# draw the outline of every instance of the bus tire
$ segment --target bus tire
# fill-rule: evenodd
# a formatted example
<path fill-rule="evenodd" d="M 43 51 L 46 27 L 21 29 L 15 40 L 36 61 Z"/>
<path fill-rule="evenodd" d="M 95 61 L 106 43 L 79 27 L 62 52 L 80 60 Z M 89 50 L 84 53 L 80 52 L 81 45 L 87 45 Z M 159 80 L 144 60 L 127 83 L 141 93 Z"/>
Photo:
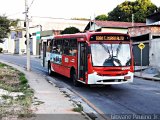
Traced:
<path fill-rule="evenodd" d="M 73 84 L 75 87 L 79 87 L 79 83 L 80 84 L 77 80 L 76 74 L 75 71 L 72 75 Z"/>
<path fill-rule="evenodd" d="M 113 86 L 111 85 L 105 85 L 105 88 L 111 88 Z"/>
<path fill-rule="evenodd" d="M 48 75 L 51 76 L 52 74 L 51 65 L 52 64 L 48 63 Z"/>

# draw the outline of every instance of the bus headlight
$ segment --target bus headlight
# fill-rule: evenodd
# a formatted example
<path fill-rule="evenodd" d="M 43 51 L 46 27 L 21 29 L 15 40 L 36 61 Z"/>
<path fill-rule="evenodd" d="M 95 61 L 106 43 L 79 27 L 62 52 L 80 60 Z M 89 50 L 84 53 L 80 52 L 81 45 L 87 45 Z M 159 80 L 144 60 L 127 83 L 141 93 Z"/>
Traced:
<path fill-rule="evenodd" d="M 131 79 L 131 76 L 124 76 L 125 81 L 126 80 Z"/>
<path fill-rule="evenodd" d="M 97 75 L 97 72 L 94 72 L 94 75 Z"/>
<path fill-rule="evenodd" d="M 129 70 L 131 68 L 129 67 L 122 67 L 122 70 Z"/>

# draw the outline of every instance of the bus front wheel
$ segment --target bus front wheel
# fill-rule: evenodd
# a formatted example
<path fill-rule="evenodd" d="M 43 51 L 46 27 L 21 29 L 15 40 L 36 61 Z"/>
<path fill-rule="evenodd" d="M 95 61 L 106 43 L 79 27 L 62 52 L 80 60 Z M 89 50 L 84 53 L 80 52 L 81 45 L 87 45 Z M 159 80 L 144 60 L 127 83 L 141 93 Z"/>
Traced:
<path fill-rule="evenodd" d="M 72 75 L 73 84 L 75 87 L 79 87 L 79 83 L 80 84 L 77 80 L 76 74 L 75 71 Z"/>

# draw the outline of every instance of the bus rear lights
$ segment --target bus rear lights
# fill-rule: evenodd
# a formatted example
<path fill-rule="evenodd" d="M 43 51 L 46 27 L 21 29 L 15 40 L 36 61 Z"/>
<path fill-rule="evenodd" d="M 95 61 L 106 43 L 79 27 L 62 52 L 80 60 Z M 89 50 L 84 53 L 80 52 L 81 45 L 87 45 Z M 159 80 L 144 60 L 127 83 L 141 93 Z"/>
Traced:
<path fill-rule="evenodd" d="M 124 76 L 125 81 L 126 80 L 131 79 L 131 76 Z"/>

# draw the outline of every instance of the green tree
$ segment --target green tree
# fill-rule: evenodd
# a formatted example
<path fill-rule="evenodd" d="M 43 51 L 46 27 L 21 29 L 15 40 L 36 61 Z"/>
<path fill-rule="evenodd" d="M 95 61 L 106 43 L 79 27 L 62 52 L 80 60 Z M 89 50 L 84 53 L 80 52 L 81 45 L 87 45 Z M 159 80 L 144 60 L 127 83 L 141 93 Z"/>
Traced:
<path fill-rule="evenodd" d="M 98 15 L 95 19 L 96 20 L 100 20 L 104 21 L 107 20 L 107 15 L 103 14 L 102 15 Z"/>
<path fill-rule="evenodd" d="M 19 19 L 15 19 L 17 20 L 10 20 L 10 26 L 12 26 L 17 28 L 19 26 L 17 26 L 19 21 L 21 20 Z"/>
<path fill-rule="evenodd" d="M 14 26 L 17 26 L 19 20 L 18 19 L 16 20 L 11 20 L 7 19 L 7 17 L 3 15 L 4 16 L 0 16 L 0 43 L 3 43 L 5 41 L 2 39 L 7 38 L 8 38 L 8 34 L 10 31 L 10 27 L 12 26 L 16 27 Z"/>
<path fill-rule="evenodd" d="M 8 18 L 4 16 L 0 16 L 0 43 L 3 43 L 5 41 L 3 39 L 8 37 L 8 33 L 10 32 L 9 26 L 10 28 L 10 20 L 6 19 Z"/>
<path fill-rule="evenodd" d="M 63 34 L 70 34 L 79 33 L 80 31 L 78 28 L 74 27 L 69 27 L 65 29 L 60 33 Z"/>
<path fill-rule="evenodd" d="M 134 14 L 134 21 L 137 22 L 145 22 L 147 16 L 154 13 L 158 9 L 157 6 L 152 3 L 151 0 L 136 0 L 135 2 L 127 1 L 126 1 L 119 5 L 110 12 L 108 14 L 108 19 L 106 20 L 115 21 L 120 21 L 131 22 L 132 20 L 132 14 Z"/>
<path fill-rule="evenodd" d="M 84 18 L 70 18 L 73 20 L 88 20 L 90 19 Z"/>

